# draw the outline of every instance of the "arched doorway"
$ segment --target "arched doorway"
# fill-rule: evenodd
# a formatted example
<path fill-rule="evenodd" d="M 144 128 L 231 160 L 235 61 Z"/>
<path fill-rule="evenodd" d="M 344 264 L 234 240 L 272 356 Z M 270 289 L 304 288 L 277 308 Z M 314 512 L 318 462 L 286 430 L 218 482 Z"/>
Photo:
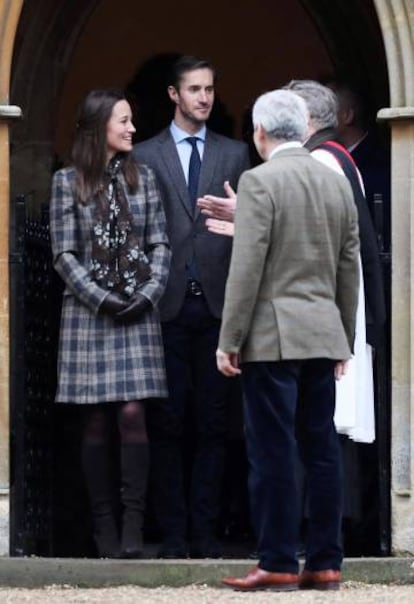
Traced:
<path fill-rule="evenodd" d="M 330 77 L 339 71 L 356 71 L 369 78 L 369 86 L 373 89 L 377 108 L 388 104 L 388 87 L 386 63 L 381 34 L 372 1 L 361 3 L 351 0 L 344 9 L 341 2 L 315 2 L 311 0 L 295 0 L 291 2 L 261 2 L 253 7 L 250 0 L 243 0 L 235 10 L 216 1 L 205 15 L 194 16 L 191 2 L 186 0 L 174 9 L 165 7 L 160 3 L 145 7 L 132 1 L 126 3 L 122 15 L 118 15 L 113 4 L 107 0 L 65 3 L 43 0 L 39 3 L 24 2 L 14 50 L 10 96 L 14 102 L 24 108 L 25 119 L 13 128 L 13 152 L 12 192 L 16 194 L 32 190 L 35 181 L 37 202 L 47 194 L 54 151 L 63 157 L 68 151 L 74 112 L 81 97 L 90 88 L 109 85 L 124 85 L 131 80 L 141 64 L 152 56 L 167 52 L 190 52 L 208 56 L 219 68 L 219 93 L 236 122 L 235 136 L 239 135 L 243 111 L 261 91 L 279 86 L 293 77 Z M 16 171 L 20 178 L 13 178 Z"/>
<path fill-rule="evenodd" d="M 96 2 L 54 3 L 45 1 L 40 3 L 25 2 L 14 49 L 11 94 L 13 102 L 23 106 L 27 119 L 12 130 L 12 194 L 26 193 L 35 187 L 35 207 L 46 200 L 49 181 L 55 160 L 55 152 L 64 155 L 69 137 L 69 124 L 77 101 L 86 89 L 97 85 L 126 84 L 139 63 L 123 62 L 121 67 L 117 53 L 103 51 L 114 33 L 120 31 L 132 48 L 137 46 L 136 36 L 140 23 L 144 32 L 143 45 L 153 53 L 164 50 L 158 39 L 165 39 L 163 28 L 153 26 L 160 8 L 148 9 L 144 16 L 131 1 L 133 16 L 126 10 L 125 23 L 111 13 L 109 1 Z M 256 31 L 250 26 L 252 14 L 251 2 L 245 1 L 238 9 L 237 15 L 219 6 L 216 13 L 221 15 L 222 29 L 216 33 L 215 23 L 210 24 L 213 43 L 200 37 L 197 31 L 205 32 L 208 19 L 203 19 L 193 35 L 190 51 L 210 55 L 220 67 L 221 57 L 227 57 L 228 63 L 223 69 L 223 97 L 237 115 L 236 124 L 247 102 L 262 90 L 279 85 L 291 77 L 320 77 L 333 75 L 337 69 L 355 63 L 356 56 L 361 70 L 367 68 L 379 107 L 387 105 L 388 92 L 385 55 L 375 9 L 372 2 L 350 2 L 345 9 L 337 2 L 316 3 L 311 1 L 292 3 L 266 3 L 261 12 L 255 7 L 255 22 L 272 24 L 265 36 L 259 25 Z M 176 33 L 187 27 L 185 15 L 191 15 L 191 10 L 165 14 L 166 30 L 175 34 L 170 38 L 186 40 L 185 48 L 177 48 L 167 45 L 166 50 L 187 50 L 188 39 Z M 231 40 L 235 47 L 229 52 L 228 27 L 233 28 Z M 264 39 L 269 39 L 268 48 L 261 48 Z M 140 60 L 148 57 L 141 48 Z M 275 31 L 276 22 L 281 27 Z M 246 46 L 246 38 L 252 41 Z"/>

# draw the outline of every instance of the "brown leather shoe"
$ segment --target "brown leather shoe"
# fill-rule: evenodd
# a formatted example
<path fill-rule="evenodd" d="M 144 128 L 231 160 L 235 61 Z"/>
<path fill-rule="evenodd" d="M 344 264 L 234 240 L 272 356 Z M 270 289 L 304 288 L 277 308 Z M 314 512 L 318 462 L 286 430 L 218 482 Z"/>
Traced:
<path fill-rule="evenodd" d="M 223 584 L 236 590 L 241 591 L 268 590 L 279 591 L 292 591 L 298 589 L 298 574 L 283 573 L 277 572 L 270 572 L 262 569 L 257 566 L 252 569 L 249 572 L 246 576 L 238 578 L 234 577 L 227 577 L 222 580 Z"/>
<path fill-rule="evenodd" d="M 335 590 L 339 589 L 341 578 L 341 573 L 337 570 L 328 569 L 328 570 L 315 571 L 305 570 L 302 572 L 299 578 L 299 588 L 303 589 Z"/>

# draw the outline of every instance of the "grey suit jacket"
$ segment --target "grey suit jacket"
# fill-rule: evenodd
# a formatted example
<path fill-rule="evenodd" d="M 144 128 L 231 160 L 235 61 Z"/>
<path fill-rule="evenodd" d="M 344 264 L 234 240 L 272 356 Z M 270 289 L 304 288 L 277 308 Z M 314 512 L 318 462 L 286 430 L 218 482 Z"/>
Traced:
<path fill-rule="evenodd" d="M 172 259 L 167 287 L 159 305 L 162 321 L 171 320 L 177 315 L 183 303 L 188 276 L 188 268 L 194 256 L 209 309 L 215 317 L 220 319 L 224 300 L 224 292 L 230 259 L 232 242 L 230 238 L 210 233 L 205 226 L 205 217 L 198 208 L 193 216 L 186 182 L 175 144 L 168 128 L 158 135 L 135 146 L 133 153 L 137 161 L 150 166 L 155 172 L 163 200 L 167 221 L 168 234 L 172 251 Z M 246 144 L 207 131 L 198 190 L 199 196 L 206 194 L 224 196 L 223 181 L 228 180 L 232 186 L 236 188 L 241 173 L 249 168 L 248 148 Z"/>
<path fill-rule="evenodd" d="M 280 151 L 268 162 L 244 174 L 239 183 L 233 251 L 226 292 L 219 346 L 223 351 L 241 353 L 242 362 L 313 358 L 348 359 L 353 346 L 359 282 L 358 256 L 359 252 L 358 217 L 349 183 L 342 177 L 312 158 L 307 150 L 302 148 L 287 148 Z"/>

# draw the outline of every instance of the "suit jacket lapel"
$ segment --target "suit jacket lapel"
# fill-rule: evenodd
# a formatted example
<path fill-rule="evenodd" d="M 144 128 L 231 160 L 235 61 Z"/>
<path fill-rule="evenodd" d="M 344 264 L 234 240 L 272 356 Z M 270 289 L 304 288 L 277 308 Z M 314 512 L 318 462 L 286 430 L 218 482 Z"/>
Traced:
<path fill-rule="evenodd" d="M 160 135 L 160 153 L 170 177 L 171 182 L 176 189 L 180 200 L 183 204 L 190 217 L 193 218 L 192 210 L 187 186 L 181 164 L 176 148 L 175 144 L 168 129 Z"/>
<path fill-rule="evenodd" d="M 201 167 L 198 189 L 200 195 L 208 194 L 216 169 L 219 146 L 216 136 L 208 130 L 207 131 Z M 200 209 L 197 206 L 194 217 L 196 220 L 200 214 Z"/>

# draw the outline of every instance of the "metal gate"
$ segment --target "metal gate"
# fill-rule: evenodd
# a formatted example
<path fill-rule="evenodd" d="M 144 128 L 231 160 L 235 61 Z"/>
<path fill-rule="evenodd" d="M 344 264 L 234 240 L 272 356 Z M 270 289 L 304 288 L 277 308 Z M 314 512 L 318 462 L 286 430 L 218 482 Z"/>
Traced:
<path fill-rule="evenodd" d="M 52 544 L 52 416 L 51 405 L 55 383 L 55 329 L 56 315 L 55 304 L 56 292 L 51 263 L 48 227 L 45 220 L 32 221 L 26 218 L 25 197 L 18 197 L 12 208 L 12 222 L 10 248 L 10 360 L 11 366 L 10 395 L 11 473 L 11 555 L 17 556 L 34 554 L 50 556 Z"/>
<path fill-rule="evenodd" d="M 375 376 L 376 416 L 376 468 L 378 485 L 379 545 L 379 555 L 386 556 L 391 555 L 391 505 L 390 501 L 391 481 L 391 457 L 390 453 L 391 439 L 391 325 L 389 319 L 385 327 L 385 334 L 383 343 L 377 353 L 374 366 Z M 391 317 L 391 253 L 383 249 L 380 241 L 380 258 L 383 271 L 387 317 Z"/>
<path fill-rule="evenodd" d="M 52 266 L 47 206 L 37 219 L 30 218 L 24 197 L 20 196 L 14 201 L 11 211 L 10 269 L 10 366 L 11 370 L 10 383 L 11 466 L 10 517 L 11 524 L 10 553 L 14 556 L 38 555 L 43 556 L 85 556 L 94 555 L 88 506 L 81 473 L 79 414 L 77 406 L 55 405 L 57 346 L 63 285 Z"/>

